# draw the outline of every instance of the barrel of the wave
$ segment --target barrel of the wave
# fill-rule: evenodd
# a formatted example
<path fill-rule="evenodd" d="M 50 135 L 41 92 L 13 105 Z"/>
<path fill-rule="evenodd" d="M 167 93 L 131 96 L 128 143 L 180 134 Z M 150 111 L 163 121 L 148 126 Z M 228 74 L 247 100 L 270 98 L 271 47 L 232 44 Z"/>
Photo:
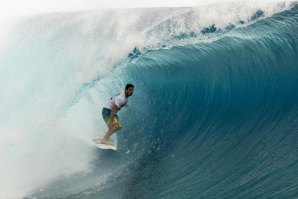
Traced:
<path fill-rule="evenodd" d="M 172 196 L 184 198 L 208 197 L 212 198 L 229 197 L 262 197 L 262 195 L 277 196 L 287 195 L 289 198 L 297 193 L 297 188 L 288 193 L 287 182 L 297 186 L 297 177 L 290 174 L 297 171 L 297 135 L 298 125 L 297 121 L 298 99 L 297 88 L 298 78 L 297 57 L 298 38 L 294 27 L 298 27 L 296 9 L 279 14 L 269 19 L 262 20 L 242 29 L 236 30 L 213 42 L 173 48 L 169 50 L 162 49 L 148 53 L 139 59 L 137 63 L 126 68 L 125 75 L 139 83 L 142 91 L 142 95 L 136 105 L 143 115 L 134 113 L 128 117 L 131 119 L 136 117 L 141 120 L 150 121 L 139 124 L 132 123 L 141 132 L 135 131 L 142 139 L 137 145 L 139 151 L 144 150 L 148 153 L 140 161 L 137 171 L 142 172 L 142 177 L 135 175 L 127 180 L 130 186 L 138 188 L 138 195 L 145 195 L 149 198 L 160 197 L 168 198 Z M 138 135 L 133 135 L 133 141 Z M 278 24 L 283 23 L 282 29 Z M 146 149 L 141 148 L 146 145 Z"/>

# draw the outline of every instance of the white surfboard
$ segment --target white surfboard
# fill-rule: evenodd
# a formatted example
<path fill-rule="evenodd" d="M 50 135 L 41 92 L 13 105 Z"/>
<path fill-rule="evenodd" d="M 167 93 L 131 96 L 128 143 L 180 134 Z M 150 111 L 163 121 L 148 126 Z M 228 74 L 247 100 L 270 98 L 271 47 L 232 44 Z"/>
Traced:
<path fill-rule="evenodd" d="M 113 144 L 114 145 L 103 144 L 99 143 L 97 143 L 101 141 L 101 139 L 95 139 L 93 140 L 95 144 L 98 148 L 105 149 L 109 149 L 117 151 L 115 150 L 117 150 L 117 146 Z"/>

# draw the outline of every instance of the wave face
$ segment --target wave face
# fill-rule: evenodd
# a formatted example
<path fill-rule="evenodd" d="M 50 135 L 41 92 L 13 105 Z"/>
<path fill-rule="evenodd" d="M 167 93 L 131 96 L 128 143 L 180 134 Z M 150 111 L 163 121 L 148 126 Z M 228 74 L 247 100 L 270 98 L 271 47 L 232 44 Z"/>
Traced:
<path fill-rule="evenodd" d="M 212 43 L 195 45 L 150 53 L 139 60 L 135 67 L 130 67 L 127 73 L 136 82 L 142 82 L 142 91 L 148 94 L 147 99 L 139 103 L 138 111 L 145 105 L 150 116 L 141 118 L 152 123 L 143 126 L 133 123 L 136 128 L 144 128 L 133 141 L 137 141 L 142 136 L 148 137 L 153 146 L 149 150 L 151 154 L 143 158 L 136 174 L 128 182 L 133 189 L 132 198 L 141 198 L 145 196 L 149 198 L 170 198 L 174 196 L 178 198 L 247 198 L 296 197 L 298 193 L 297 175 L 292 175 L 298 171 L 297 152 L 297 132 L 298 128 L 297 113 L 297 85 L 298 81 L 297 54 L 297 8 L 289 12 L 283 13 L 232 33 Z M 130 119 L 140 118 L 137 114 L 131 113 Z"/>
<path fill-rule="evenodd" d="M 298 6 L 289 10 L 227 34 L 222 38 L 210 43 L 204 43 L 151 52 L 145 55 L 125 70 L 125 76 L 137 84 L 136 90 L 140 90 L 147 95 L 144 99 L 136 98 L 137 111 L 129 111 L 128 120 L 132 122 L 128 125 L 133 129 L 129 136 L 124 133 L 119 135 L 126 138 L 128 147 L 136 142 L 139 146 L 135 151 L 142 151 L 145 143 L 150 142 L 149 146 L 129 178 L 125 180 L 129 198 L 281 198 L 293 198 L 298 196 L 298 156 L 298 108 L 298 95 L 297 91 L 298 79 L 298 35 L 296 31 L 298 27 Z M 139 123 L 140 119 L 145 122 Z"/>
<path fill-rule="evenodd" d="M 57 15 L 40 19 L 29 20 L 22 26 L 15 43 L 2 54 L 0 69 L 6 76 L 0 78 L 0 87 L 4 97 L 1 97 L 1 120 L 5 122 L 1 127 L 1 157 L 4 163 L 0 167 L 4 191 L 1 196 L 37 198 L 294 198 L 298 196 L 298 42 L 298 5 L 292 4 L 290 8 L 267 16 L 266 11 L 256 9 L 243 18 L 233 17 L 224 22 L 190 23 L 178 31 L 187 20 L 192 21 L 195 16 L 199 16 L 195 9 L 157 9 L 149 11 L 140 10 L 137 24 L 133 13 L 126 18 L 128 25 L 121 26 L 121 33 L 118 28 L 123 22 L 110 17 L 111 24 L 106 21 L 112 10 L 97 15 L 97 24 L 75 23 L 76 14 L 64 16 Z M 102 151 L 93 147 L 90 140 L 106 128 L 99 114 L 102 106 L 111 95 L 122 89 L 127 82 L 135 84 L 135 94 L 129 100 L 129 108 L 119 114 L 124 127 L 118 134 L 118 152 Z M 88 21 L 95 15 L 83 14 L 84 20 Z M 125 16 L 130 12 L 122 11 L 116 15 Z M 18 182 L 11 181 L 10 177 L 18 177 Z M 82 24 L 85 31 L 79 31 Z M 169 12 L 174 14 L 168 19 Z M 145 34 L 146 40 L 141 39 Z"/>

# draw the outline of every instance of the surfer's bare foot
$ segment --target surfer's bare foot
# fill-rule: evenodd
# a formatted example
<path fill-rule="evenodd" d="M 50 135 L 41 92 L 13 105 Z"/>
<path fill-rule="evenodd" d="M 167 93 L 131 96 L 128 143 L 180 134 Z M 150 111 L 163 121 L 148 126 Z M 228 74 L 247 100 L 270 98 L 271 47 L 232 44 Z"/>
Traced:
<path fill-rule="evenodd" d="M 113 145 L 112 143 L 106 140 L 102 140 L 100 143 L 100 144 Z"/>

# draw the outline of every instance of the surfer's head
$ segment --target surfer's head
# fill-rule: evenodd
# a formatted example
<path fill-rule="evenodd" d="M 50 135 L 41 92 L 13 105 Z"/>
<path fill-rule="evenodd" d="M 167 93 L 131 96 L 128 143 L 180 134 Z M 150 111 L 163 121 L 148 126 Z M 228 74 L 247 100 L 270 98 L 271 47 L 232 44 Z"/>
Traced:
<path fill-rule="evenodd" d="M 126 97 L 132 96 L 134 89 L 134 85 L 130 84 L 127 84 L 125 87 L 125 93 Z"/>

